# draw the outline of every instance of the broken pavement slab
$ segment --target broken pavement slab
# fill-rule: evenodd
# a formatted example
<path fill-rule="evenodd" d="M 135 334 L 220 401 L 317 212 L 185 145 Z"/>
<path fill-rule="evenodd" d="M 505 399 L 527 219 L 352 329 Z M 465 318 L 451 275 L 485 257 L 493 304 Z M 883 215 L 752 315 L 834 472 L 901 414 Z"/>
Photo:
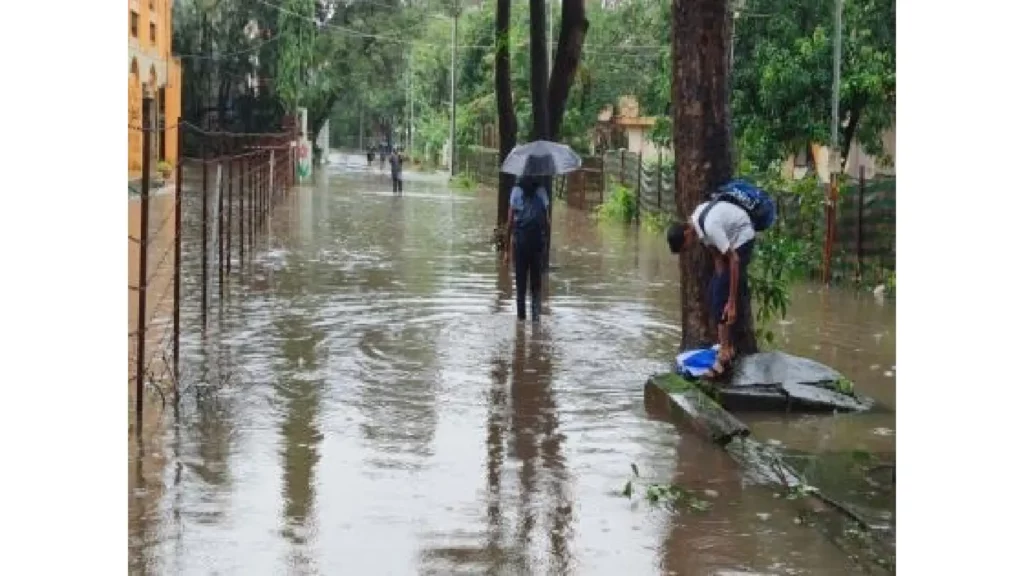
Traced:
<path fill-rule="evenodd" d="M 645 401 L 659 403 L 670 414 L 674 416 L 681 412 L 683 417 L 677 419 L 687 423 L 708 435 L 713 442 L 720 445 L 727 445 L 735 438 L 748 436 L 750 432 L 746 426 L 728 412 L 718 403 L 695 384 L 673 373 L 650 376 L 645 387 Z"/>
<path fill-rule="evenodd" d="M 788 412 L 865 412 L 875 407 L 875 401 L 854 392 L 852 383 L 839 372 L 817 361 L 777 351 L 752 354 L 739 359 L 728 384 L 717 384 L 695 379 L 693 384 L 715 399 L 724 408 L 729 411 Z"/>

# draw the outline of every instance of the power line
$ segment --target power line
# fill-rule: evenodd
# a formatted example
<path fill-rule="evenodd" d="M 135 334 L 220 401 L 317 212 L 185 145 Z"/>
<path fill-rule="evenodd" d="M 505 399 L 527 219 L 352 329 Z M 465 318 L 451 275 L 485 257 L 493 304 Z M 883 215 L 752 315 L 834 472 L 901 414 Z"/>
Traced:
<path fill-rule="evenodd" d="M 217 54 L 205 54 L 201 53 L 185 54 L 174 54 L 175 58 L 184 59 L 209 60 L 218 60 L 257 52 L 265 46 L 277 41 L 282 37 L 280 33 L 270 38 L 261 42 L 255 46 L 242 50 L 232 52 Z"/>

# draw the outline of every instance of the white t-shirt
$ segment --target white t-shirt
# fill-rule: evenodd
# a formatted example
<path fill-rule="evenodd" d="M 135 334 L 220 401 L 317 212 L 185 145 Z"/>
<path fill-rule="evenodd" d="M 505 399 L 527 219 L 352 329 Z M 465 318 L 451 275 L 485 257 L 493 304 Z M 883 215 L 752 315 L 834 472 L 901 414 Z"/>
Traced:
<path fill-rule="evenodd" d="M 702 243 L 706 245 L 715 247 L 720 253 L 725 254 L 730 248 L 735 249 L 755 238 L 755 231 L 748 214 L 742 208 L 727 202 L 718 202 L 708 212 L 702 229 L 699 223 L 699 217 L 708 203 L 704 202 L 699 205 L 691 215 L 691 220 Z"/>

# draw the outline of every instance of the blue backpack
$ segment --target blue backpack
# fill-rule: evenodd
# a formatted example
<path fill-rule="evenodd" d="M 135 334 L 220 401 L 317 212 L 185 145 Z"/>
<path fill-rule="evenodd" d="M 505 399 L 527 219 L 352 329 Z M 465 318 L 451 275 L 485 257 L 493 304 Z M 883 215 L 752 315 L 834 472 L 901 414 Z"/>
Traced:
<path fill-rule="evenodd" d="M 774 223 L 776 216 L 776 205 L 773 198 L 765 191 L 743 180 L 735 179 L 724 184 L 708 196 L 710 203 L 702 216 L 700 223 L 703 227 L 703 218 L 712 205 L 718 202 L 727 202 L 735 205 L 745 210 L 750 218 L 755 231 L 760 232 L 767 229 Z"/>
<path fill-rule="evenodd" d="M 523 205 L 521 213 L 516 215 L 515 225 L 517 230 L 521 233 L 526 235 L 539 234 L 543 235 L 545 231 L 544 223 L 546 222 L 547 212 L 543 202 L 538 193 L 528 194 L 522 192 L 522 199 Z"/>

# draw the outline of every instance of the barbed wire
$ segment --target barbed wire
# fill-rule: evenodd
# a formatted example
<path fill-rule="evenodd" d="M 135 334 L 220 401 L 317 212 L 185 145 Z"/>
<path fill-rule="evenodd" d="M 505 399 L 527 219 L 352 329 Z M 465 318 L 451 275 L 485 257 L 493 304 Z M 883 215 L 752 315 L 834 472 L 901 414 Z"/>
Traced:
<path fill-rule="evenodd" d="M 274 209 L 288 179 L 268 178 L 269 170 L 278 169 L 285 174 L 291 160 L 286 153 L 292 146 L 292 133 L 243 133 L 206 131 L 181 121 L 177 126 L 214 141 L 223 136 L 245 150 L 204 158 L 182 156 L 173 163 L 174 168 L 195 167 L 229 163 L 229 170 L 220 169 L 213 186 L 214 195 L 197 195 L 195 178 L 198 171 L 182 172 L 175 186 L 173 203 L 169 208 L 146 206 L 149 211 L 164 209 L 165 213 L 144 231 L 145 240 L 129 234 L 128 239 L 142 251 L 139 257 L 152 267 L 136 285 L 128 284 L 128 293 L 147 290 L 146 309 L 142 311 L 128 335 L 136 344 L 129 349 L 129 382 L 136 382 L 136 374 L 141 373 L 144 382 L 138 383 L 146 394 L 155 390 L 166 405 L 166 383 L 171 382 L 179 398 L 182 391 L 180 366 L 176 366 L 170 356 L 182 335 L 171 322 L 176 312 L 185 323 L 195 322 L 201 310 L 205 318 L 206 302 L 225 296 L 213 286 L 218 275 L 225 284 L 232 278 L 221 267 L 238 261 L 241 270 L 246 261 L 243 255 L 247 236 L 250 256 L 258 249 L 253 245 L 257 227 L 262 227 L 267 213 Z M 200 239 L 205 246 L 207 266 L 202 279 L 188 274 L 186 270 L 194 270 Z M 188 233 L 199 221 L 211 224 L 204 240 Z M 168 236 L 166 232 L 174 216 L 180 217 L 181 227 Z M 203 218 L 200 208 L 209 208 L 212 201 L 215 208 Z M 179 261 L 172 266 L 172 255 L 180 251 Z M 238 241 L 237 251 L 228 246 L 236 237 Z M 137 349 L 141 344 L 144 356 L 138 358 Z M 257 192 L 264 194 L 262 203 L 255 197 Z M 208 292 L 210 299 L 200 298 L 198 294 Z"/>

